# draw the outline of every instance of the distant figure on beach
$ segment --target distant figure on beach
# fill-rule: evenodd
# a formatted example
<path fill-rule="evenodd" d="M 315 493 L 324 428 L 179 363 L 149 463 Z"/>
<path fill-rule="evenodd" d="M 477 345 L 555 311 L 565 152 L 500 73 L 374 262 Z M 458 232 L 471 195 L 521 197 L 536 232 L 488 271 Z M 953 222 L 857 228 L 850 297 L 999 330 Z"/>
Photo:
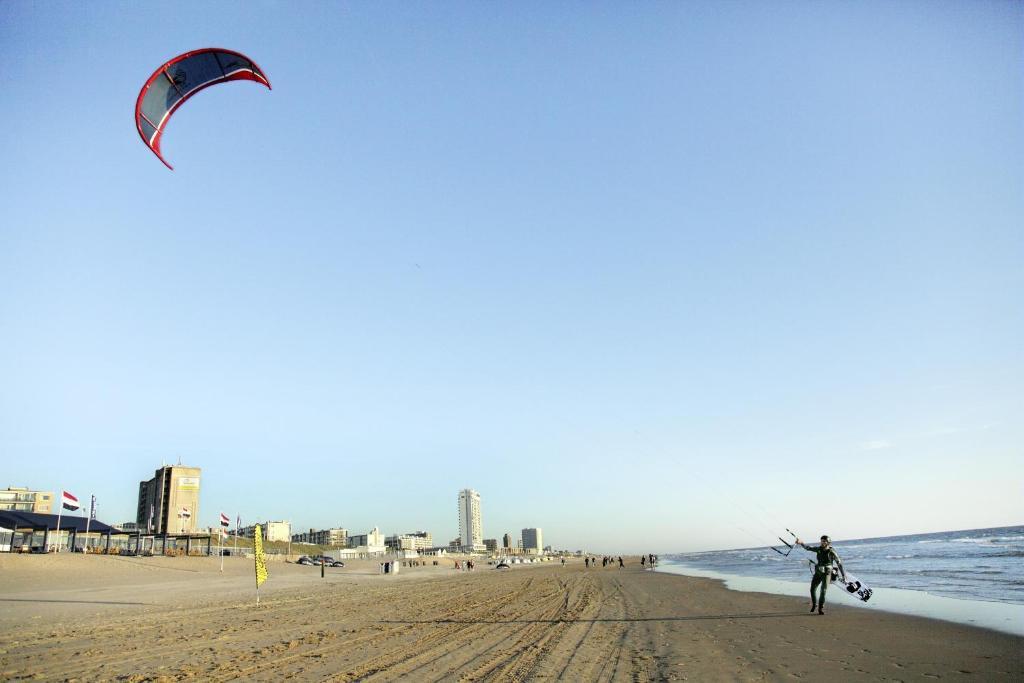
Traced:
<path fill-rule="evenodd" d="M 563 568 L 565 565 L 565 557 L 561 558 L 561 564 Z"/>
<path fill-rule="evenodd" d="M 828 535 L 821 535 L 819 546 L 809 546 L 796 539 L 797 544 L 807 550 L 816 554 L 816 563 L 810 589 L 812 601 L 811 613 L 816 612 L 823 616 L 826 592 L 831 576 L 833 564 L 837 565 L 844 582 L 846 577 L 840 558 L 832 547 Z M 820 597 L 816 597 L 816 590 L 820 585 Z"/>
<path fill-rule="evenodd" d="M 643 555 L 641 555 L 641 562 L 642 568 L 644 568 L 646 564 L 646 557 Z"/>
<path fill-rule="evenodd" d="M 619 569 L 624 568 L 623 558 L 620 556 L 618 558 Z"/>
<path fill-rule="evenodd" d="M 607 556 L 603 556 L 602 561 L 602 567 L 605 568 L 607 567 L 608 560 Z"/>
<path fill-rule="evenodd" d="M 589 557 L 585 557 L 585 568 L 589 569 L 590 562 L 590 558 Z"/>

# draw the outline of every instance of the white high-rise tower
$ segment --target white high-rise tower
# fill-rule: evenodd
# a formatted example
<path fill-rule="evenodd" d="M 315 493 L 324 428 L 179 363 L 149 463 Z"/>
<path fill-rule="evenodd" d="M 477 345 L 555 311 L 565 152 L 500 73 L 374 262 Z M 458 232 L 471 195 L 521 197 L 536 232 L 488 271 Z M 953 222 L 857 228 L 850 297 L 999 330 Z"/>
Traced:
<path fill-rule="evenodd" d="M 461 545 L 465 548 L 470 548 L 474 550 L 484 550 L 480 501 L 480 495 L 472 489 L 464 489 L 459 492 L 459 532 Z"/>

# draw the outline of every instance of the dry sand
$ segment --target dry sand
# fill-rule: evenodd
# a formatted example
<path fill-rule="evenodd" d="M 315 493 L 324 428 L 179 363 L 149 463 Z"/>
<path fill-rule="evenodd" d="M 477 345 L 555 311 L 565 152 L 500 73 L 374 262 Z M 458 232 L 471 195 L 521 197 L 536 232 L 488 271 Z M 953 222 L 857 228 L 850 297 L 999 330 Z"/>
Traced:
<path fill-rule="evenodd" d="M 949 623 L 833 605 L 826 616 L 808 615 L 806 602 L 793 597 L 727 591 L 718 581 L 642 571 L 638 566 L 584 570 L 583 563 L 524 565 L 500 572 L 482 565 L 473 573 L 455 572 L 448 561 L 442 567 L 404 568 L 398 576 L 379 576 L 376 561 L 354 562 L 344 569 L 327 569 L 323 580 L 319 569 L 274 562 L 256 608 L 252 562 L 229 557 L 221 575 L 217 558 L 139 558 L 0 555 L 0 679 L 13 680 L 223 681 L 228 680 L 498 680 L 633 681 L 656 680 L 925 680 L 930 679 L 1023 680 L 1024 638 Z"/>

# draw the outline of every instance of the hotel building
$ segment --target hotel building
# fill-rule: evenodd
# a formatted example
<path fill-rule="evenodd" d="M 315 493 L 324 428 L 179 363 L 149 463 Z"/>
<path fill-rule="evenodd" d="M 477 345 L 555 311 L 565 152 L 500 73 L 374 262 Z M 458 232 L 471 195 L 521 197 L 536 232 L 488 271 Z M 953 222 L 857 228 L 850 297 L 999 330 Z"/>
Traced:
<path fill-rule="evenodd" d="M 200 468 L 177 465 L 160 467 L 151 480 L 139 482 L 139 490 L 136 522 L 140 529 L 147 530 L 155 534 L 196 533 L 199 514 Z"/>

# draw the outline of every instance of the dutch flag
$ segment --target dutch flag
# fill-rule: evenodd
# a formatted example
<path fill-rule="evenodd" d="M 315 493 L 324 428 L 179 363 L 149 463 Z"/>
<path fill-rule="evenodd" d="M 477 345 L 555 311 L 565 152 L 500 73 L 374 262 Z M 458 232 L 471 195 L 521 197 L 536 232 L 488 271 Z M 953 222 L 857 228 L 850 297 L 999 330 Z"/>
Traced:
<path fill-rule="evenodd" d="M 230 520 L 228 516 L 223 513 L 220 513 L 220 525 L 225 528 L 229 526 Z"/>
<path fill-rule="evenodd" d="M 71 511 L 79 510 L 80 506 L 78 499 L 70 493 L 66 491 L 62 491 L 62 508 Z"/>

